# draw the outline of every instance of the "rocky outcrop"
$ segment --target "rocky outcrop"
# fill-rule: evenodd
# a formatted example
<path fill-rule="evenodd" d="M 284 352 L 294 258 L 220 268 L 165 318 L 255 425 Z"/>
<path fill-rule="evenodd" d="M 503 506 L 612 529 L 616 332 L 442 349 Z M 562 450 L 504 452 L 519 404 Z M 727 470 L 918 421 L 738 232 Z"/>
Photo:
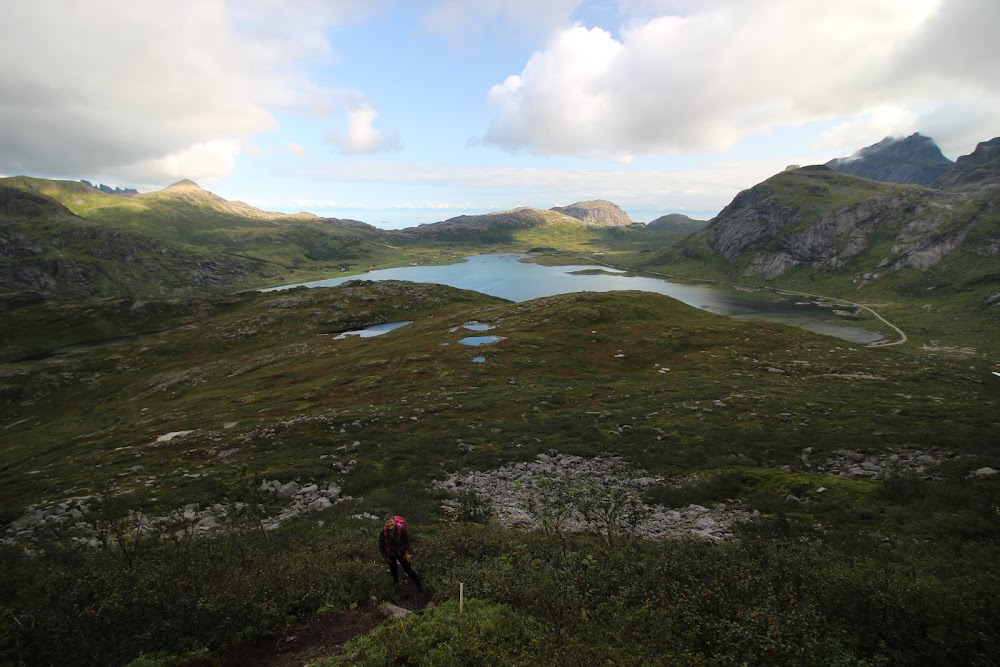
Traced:
<path fill-rule="evenodd" d="M 575 203 L 565 207 L 555 207 L 550 210 L 575 218 L 589 225 L 615 227 L 632 225 L 633 221 L 618 205 L 606 200 L 589 200 Z"/>
<path fill-rule="evenodd" d="M 694 504 L 680 509 L 645 505 L 640 495 L 651 486 L 666 483 L 663 478 L 651 476 L 640 470 L 630 470 L 620 457 L 599 457 L 587 458 L 551 452 L 537 456 L 534 461 L 509 464 L 497 470 L 453 475 L 438 483 L 439 488 L 458 494 L 471 494 L 490 505 L 492 520 L 504 526 L 538 528 L 545 519 L 558 521 L 561 531 L 606 533 L 614 529 L 640 537 L 655 539 L 688 537 L 719 542 L 731 536 L 734 524 L 752 518 L 757 513 L 745 511 L 734 505 L 717 504 L 710 508 Z M 591 513 L 581 508 L 599 506 L 603 503 L 605 508 L 632 506 L 630 510 L 613 518 L 607 511 Z M 573 493 L 586 489 L 584 497 L 575 500 Z M 454 504 L 445 504 L 446 511 L 458 512 Z"/>
<path fill-rule="evenodd" d="M 729 262 L 742 268 L 743 274 L 775 279 L 798 266 L 824 271 L 842 268 L 859 258 L 868 257 L 857 273 L 885 273 L 908 267 L 925 271 L 959 248 L 976 225 L 989 225 L 996 198 L 964 191 L 935 191 L 913 186 L 880 185 L 839 174 L 821 165 L 782 173 L 738 195 L 708 226 L 707 242 Z M 990 252 L 989 231 L 980 228 L 978 253 Z M 870 255 L 877 238 L 884 251 L 878 256 Z"/>
<path fill-rule="evenodd" d="M 827 162 L 826 166 L 841 172 L 874 180 L 894 183 L 927 185 L 950 169 L 954 163 L 943 155 L 933 139 L 916 133 L 904 138 L 888 137 L 873 145 L 863 148 L 850 157 L 836 158 Z"/>
<path fill-rule="evenodd" d="M 76 542 L 93 547 L 100 546 L 98 524 L 106 520 L 101 509 L 102 500 L 94 496 L 82 496 L 55 503 L 29 506 L 21 516 L 8 525 L 0 543 L 6 545 L 31 544 L 37 540 L 40 533 L 56 525 L 67 525 Z M 163 515 L 148 515 L 132 511 L 120 521 L 130 534 L 168 536 L 201 535 L 242 529 L 253 514 L 245 503 L 236 502 L 231 504 L 221 503 L 205 506 L 193 503 Z M 258 491 L 263 495 L 272 495 L 287 504 L 274 515 L 259 515 L 259 529 L 270 530 L 304 514 L 321 511 L 353 498 L 342 494 L 341 488 L 335 483 L 301 485 L 294 481 L 283 483 L 278 480 L 263 481 Z"/>

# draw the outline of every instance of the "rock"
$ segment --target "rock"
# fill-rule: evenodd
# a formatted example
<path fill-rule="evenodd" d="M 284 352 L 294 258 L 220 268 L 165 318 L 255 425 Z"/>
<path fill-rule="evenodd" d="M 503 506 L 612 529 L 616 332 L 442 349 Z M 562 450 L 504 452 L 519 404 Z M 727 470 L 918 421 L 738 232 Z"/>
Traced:
<path fill-rule="evenodd" d="M 308 511 L 320 511 L 328 508 L 332 506 L 333 504 L 328 498 L 322 497 L 315 500 L 308 505 Z"/>
<path fill-rule="evenodd" d="M 292 481 L 281 486 L 277 491 L 278 497 L 283 498 L 288 498 L 295 494 L 299 490 L 299 486 L 296 482 Z"/>
<path fill-rule="evenodd" d="M 388 618 L 402 619 L 405 618 L 413 613 L 412 611 L 399 607 L 388 602 L 386 602 L 378 607 L 379 612 Z"/>
<path fill-rule="evenodd" d="M 972 475 L 978 477 L 986 477 L 991 476 L 997 474 L 998 471 L 989 467 L 983 467 L 973 472 Z"/>

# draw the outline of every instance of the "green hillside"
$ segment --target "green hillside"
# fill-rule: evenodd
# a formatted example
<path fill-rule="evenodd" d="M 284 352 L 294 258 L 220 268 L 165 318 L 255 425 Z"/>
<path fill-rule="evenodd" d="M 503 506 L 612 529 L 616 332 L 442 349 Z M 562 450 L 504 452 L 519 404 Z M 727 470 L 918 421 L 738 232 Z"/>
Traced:
<path fill-rule="evenodd" d="M 995 589 L 998 479 L 969 477 L 977 469 L 1000 466 L 994 442 L 999 395 L 988 360 L 901 349 L 859 348 L 796 329 L 719 317 L 650 293 L 577 294 L 513 303 L 441 286 L 355 281 L 336 288 L 249 294 L 181 303 L 26 304 L 5 313 L 3 348 L 22 352 L 0 367 L 3 433 L 0 507 L 6 522 L 23 522 L 4 549 L 8 612 L 35 614 L 31 629 L 8 627 L 4 660 L 54 661 L 59 652 L 89 647 L 92 663 L 124 664 L 142 652 L 221 649 L 245 634 L 280 629 L 289 618 L 375 596 L 400 601 L 371 557 L 374 522 L 353 517 L 401 510 L 411 520 L 434 597 L 445 602 L 461 580 L 476 600 L 469 623 L 480 623 L 509 605 L 525 614 L 511 627 L 537 650 L 573 656 L 573 663 L 599 660 L 611 646 L 629 664 L 647 664 L 651 654 L 715 665 L 719 649 L 765 664 L 789 664 L 834 652 L 850 665 L 873 656 L 901 664 L 927 652 L 985 661 L 996 647 L 976 638 L 998 618 L 985 602 Z M 547 531 L 535 533 L 476 526 L 487 500 L 434 486 L 454 473 L 486 473 L 555 454 L 582 458 L 619 456 L 633 474 L 655 476 L 642 501 L 672 508 L 727 506 L 754 520 L 723 545 L 697 541 L 659 542 L 568 535 L 554 520 L 557 504 L 534 507 Z M 260 489 L 263 480 L 338 488 L 343 499 L 327 510 L 303 515 L 265 537 L 259 527 L 288 502 Z M 408 620 L 408 639 L 394 638 L 390 655 L 404 655 L 434 633 L 436 614 Z M 882 476 L 838 474 L 823 461 L 850 461 L 844 451 L 865 461 L 885 460 Z M 459 345 L 468 322 L 491 323 L 501 342 L 484 348 Z M 413 323 L 376 338 L 335 338 L 341 332 L 396 320 Z M 880 613 L 900 614 L 888 634 L 873 635 L 867 625 Z M 725 630 L 723 643 L 683 629 L 694 624 Z M 76 517 L 31 524 L 36 510 Z M 467 650 L 494 652 L 488 632 Z M 214 522 L 236 531 L 193 537 Z M 921 474 L 891 464 L 914 461 L 925 456 Z M 56 589 L 70 604 L 42 608 Z M 446 507 L 457 508 L 466 521 L 452 524 Z M 43 353 L 75 343 L 87 344 L 49 357 Z M 96 539 L 93 549 L 81 551 L 74 541 Z M 938 632 L 950 635 L 949 649 L 936 645 Z M 972 608 L 976 619 L 951 622 Z"/>
<path fill-rule="evenodd" d="M 371 266 L 402 262 L 402 255 L 389 244 L 381 231 L 364 223 L 318 218 L 309 214 L 289 215 L 265 212 L 239 202 L 230 202 L 185 181 L 160 191 L 125 197 L 106 194 L 81 183 L 19 177 L 0 179 L 0 184 L 51 198 L 80 218 L 93 225 L 140 235 L 169 246 L 228 255 L 238 259 L 267 264 L 267 275 L 282 276 L 280 280 L 258 280 L 257 286 L 305 279 L 344 270 L 361 271 Z M 230 291 L 244 287 L 239 283 L 232 283 Z"/>

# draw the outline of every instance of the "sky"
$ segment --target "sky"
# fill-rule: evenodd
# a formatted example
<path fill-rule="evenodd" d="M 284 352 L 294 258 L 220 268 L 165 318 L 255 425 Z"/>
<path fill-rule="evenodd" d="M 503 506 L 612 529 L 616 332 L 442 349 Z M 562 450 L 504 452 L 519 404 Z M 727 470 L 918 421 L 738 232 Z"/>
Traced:
<path fill-rule="evenodd" d="M 154 191 L 186 177 L 218 195 L 272 211 L 312 213 L 395 228 L 522 206 L 549 208 L 597 198 L 614 201 L 639 223 L 672 212 L 709 220 L 739 193 L 791 165 L 820 164 L 891 136 L 925 133 L 952 159 L 973 152 L 977 143 L 1000 135 L 1000 48 L 994 38 L 1000 12 L 997 0 L 283 0 L 0 0 L 0 174 L 76 180 Z"/>

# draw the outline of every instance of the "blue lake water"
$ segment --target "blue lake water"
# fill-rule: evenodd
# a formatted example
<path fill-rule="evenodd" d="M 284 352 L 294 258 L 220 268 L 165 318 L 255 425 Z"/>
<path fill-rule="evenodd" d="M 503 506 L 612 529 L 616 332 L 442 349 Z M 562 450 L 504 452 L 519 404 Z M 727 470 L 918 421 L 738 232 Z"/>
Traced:
<path fill-rule="evenodd" d="M 884 339 L 880 334 L 849 325 L 850 320 L 844 319 L 844 324 L 832 324 L 823 320 L 838 319 L 833 304 L 819 304 L 802 297 L 784 295 L 767 290 L 751 290 L 712 284 L 682 284 L 656 278 L 628 275 L 623 272 L 597 265 L 545 266 L 519 261 L 526 255 L 508 254 L 490 254 L 469 257 L 462 263 L 439 266 L 413 266 L 379 270 L 357 275 L 283 286 L 271 289 L 285 289 L 298 286 L 317 287 L 336 286 L 351 280 L 403 280 L 415 282 L 443 284 L 520 302 L 546 296 L 589 291 L 642 290 L 666 295 L 699 309 L 740 319 L 776 321 L 854 342 L 866 344 Z"/>

